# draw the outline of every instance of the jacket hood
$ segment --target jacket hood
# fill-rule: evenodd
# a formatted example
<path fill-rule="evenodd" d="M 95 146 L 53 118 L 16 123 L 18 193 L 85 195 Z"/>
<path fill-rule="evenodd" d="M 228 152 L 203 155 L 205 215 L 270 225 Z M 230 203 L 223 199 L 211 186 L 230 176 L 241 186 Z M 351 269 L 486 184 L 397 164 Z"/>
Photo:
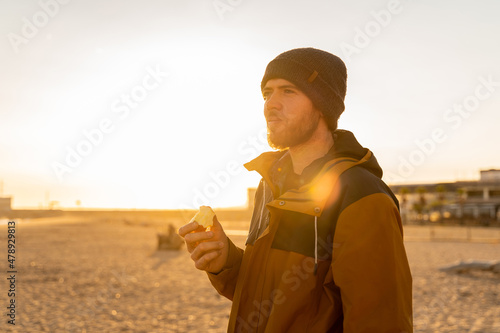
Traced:
<path fill-rule="evenodd" d="M 334 145 L 330 151 L 329 154 L 331 153 L 333 158 L 349 157 L 354 158 L 358 160 L 362 159 L 370 150 L 362 147 L 357 140 L 352 132 L 345 130 L 336 130 L 334 133 Z M 370 159 L 366 162 L 361 165 L 362 167 L 366 169 L 379 178 L 382 178 L 383 172 L 377 160 L 373 154 L 372 154 Z"/>

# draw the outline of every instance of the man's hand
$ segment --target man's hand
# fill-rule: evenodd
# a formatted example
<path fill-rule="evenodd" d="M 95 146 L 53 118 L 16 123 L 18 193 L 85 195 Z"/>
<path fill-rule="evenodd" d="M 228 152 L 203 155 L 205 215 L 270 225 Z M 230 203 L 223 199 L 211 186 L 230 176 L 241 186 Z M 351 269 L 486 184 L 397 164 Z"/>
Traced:
<path fill-rule="evenodd" d="M 217 273 L 221 271 L 225 264 L 227 259 L 229 246 L 228 239 L 223 229 L 216 216 L 214 216 L 214 223 L 210 231 L 205 231 L 205 229 L 196 222 L 189 223 L 179 228 L 178 232 L 180 236 L 184 238 L 188 250 L 191 254 L 191 258 L 194 262 L 197 269 L 206 271 L 212 273 Z"/>

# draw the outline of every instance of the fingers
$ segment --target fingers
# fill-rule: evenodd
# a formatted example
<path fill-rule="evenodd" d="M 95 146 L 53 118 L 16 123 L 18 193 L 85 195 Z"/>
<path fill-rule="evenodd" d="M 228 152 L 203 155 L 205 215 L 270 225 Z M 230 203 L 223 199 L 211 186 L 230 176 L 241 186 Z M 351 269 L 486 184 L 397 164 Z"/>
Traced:
<path fill-rule="evenodd" d="M 205 254 L 212 252 L 221 250 L 224 246 L 224 242 L 205 242 L 198 244 L 195 249 L 191 252 L 191 259 L 196 262 L 197 261 L 202 258 Z"/>
<path fill-rule="evenodd" d="M 210 267 L 210 264 L 222 254 L 222 250 L 218 249 L 219 245 L 218 242 L 212 242 L 216 245 L 215 246 L 216 249 L 210 252 L 198 253 L 194 257 L 196 258 L 193 258 L 193 254 L 191 254 L 191 258 L 193 259 L 194 263 L 194 265 L 197 269 L 205 271 L 209 271 Z M 199 245 L 193 252 L 197 252 Z M 198 255 L 202 255 L 199 258 Z"/>
<path fill-rule="evenodd" d="M 223 267 L 227 258 L 228 248 L 228 241 L 222 226 L 215 215 L 214 217 L 212 226 L 206 230 L 195 221 L 187 224 L 179 228 L 178 233 L 180 236 L 184 238 L 188 252 L 191 253 L 191 257 L 197 269 L 209 272 L 219 272 Z"/>
<path fill-rule="evenodd" d="M 186 234 L 184 237 L 185 242 L 189 253 L 192 253 L 195 248 L 202 242 L 212 239 L 215 235 L 213 231 L 204 231 L 203 227 L 201 231 L 193 232 Z"/>
<path fill-rule="evenodd" d="M 214 232 L 212 231 L 201 231 L 203 232 L 198 232 L 190 233 L 184 236 L 186 243 L 195 243 L 211 239 L 214 235 Z"/>
<path fill-rule="evenodd" d="M 199 226 L 197 222 L 195 221 L 192 222 L 187 224 L 183 226 L 178 229 L 178 234 L 182 237 L 184 238 L 186 234 L 190 233 L 196 230 Z"/>
<path fill-rule="evenodd" d="M 206 254 L 198 260 L 193 263 L 195 263 L 195 267 L 200 270 L 209 271 L 209 269 L 211 262 L 221 255 L 221 251 L 213 251 L 215 252 L 210 252 Z"/>

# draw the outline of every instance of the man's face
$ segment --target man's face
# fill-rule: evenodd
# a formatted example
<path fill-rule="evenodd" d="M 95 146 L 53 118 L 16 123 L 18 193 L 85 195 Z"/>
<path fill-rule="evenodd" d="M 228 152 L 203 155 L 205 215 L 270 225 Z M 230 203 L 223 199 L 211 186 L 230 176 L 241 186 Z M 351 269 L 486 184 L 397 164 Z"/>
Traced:
<path fill-rule="evenodd" d="M 267 122 L 268 136 L 268 141 L 271 147 L 279 150 L 295 146 L 306 142 L 310 139 L 317 127 L 322 116 L 321 112 L 315 108 L 311 100 L 300 90 L 295 85 L 288 81 L 283 79 L 270 79 L 266 84 L 262 92 L 265 101 L 264 108 L 264 114 Z"/>

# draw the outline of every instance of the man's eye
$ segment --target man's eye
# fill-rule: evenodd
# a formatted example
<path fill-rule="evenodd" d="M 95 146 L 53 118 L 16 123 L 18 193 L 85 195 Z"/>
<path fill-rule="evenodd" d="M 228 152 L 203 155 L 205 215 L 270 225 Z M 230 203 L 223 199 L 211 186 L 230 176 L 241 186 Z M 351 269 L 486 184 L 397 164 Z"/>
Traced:
<path fill-rule="evenodd" d="M 283 91 L 287 94 L 291 94 L 296 92 L 295 91 L 291 89 L 286 89 Z"/>

